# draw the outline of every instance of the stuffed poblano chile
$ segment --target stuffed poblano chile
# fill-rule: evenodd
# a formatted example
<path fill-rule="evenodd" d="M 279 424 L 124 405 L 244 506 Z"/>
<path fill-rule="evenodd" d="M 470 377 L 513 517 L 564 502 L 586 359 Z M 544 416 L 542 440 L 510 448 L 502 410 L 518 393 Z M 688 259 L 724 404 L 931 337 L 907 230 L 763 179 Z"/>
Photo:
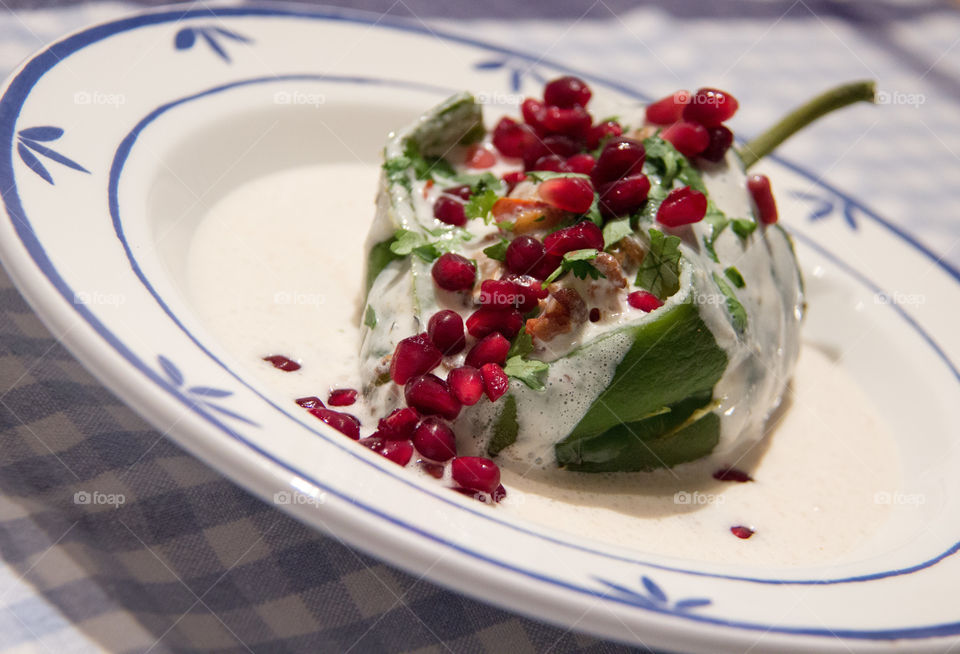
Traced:
<path fill-rule="evenodd" d="M 452 462 L 453 481 L 466 489 L 496 494 L 500 475 L 490 458 L 585 472 L 649 471 L 720 454 L 761 438 L 765 421 L 779 403 L 797 358 L 804 307 L 803 286 L 788 233 L 777 224 L 776 206 L 767 177 L 748 174 L 746 168 L 803 125 L 830 109 L 872 97 L 872 83 L 846 85 L 814 100 L 738 152 L 726 125 L 739 106 L 732 95 L 715 89 L 676 93 L 646 107 L 615 107 L 615 117 L 596 121 L 588 108 L 592 90 L 580 79 L 564 76 L 547 84 L 543 99 L 526 99 L 520 120 L 504 116 L 487 132 L 480 105 L 467 93 L 456 95 L 388 138 L 375 220 L 368 239 L 367 287 L 361 355 L 364 397 L 382 416 L 378 444 L 407 437 L 426 461 Z M 398 423 L 409 424 L 409 434 L 396 436 Z"/>

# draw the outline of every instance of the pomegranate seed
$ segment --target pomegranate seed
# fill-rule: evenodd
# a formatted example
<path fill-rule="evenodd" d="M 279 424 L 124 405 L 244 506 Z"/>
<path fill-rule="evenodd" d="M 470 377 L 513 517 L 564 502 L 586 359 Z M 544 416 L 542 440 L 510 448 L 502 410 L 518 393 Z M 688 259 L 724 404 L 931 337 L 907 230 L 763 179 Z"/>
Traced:
<path fill-rule="evenodd" d="M 590 175 L 596 165 L 596 161 L 593 156 L 587 153 L 578 153 L 580 154 L 575 154 L 567 159 L 566 164 L 568 168 L 571 172 Z"/>
<path fill-rule="evenodd" d="M 727 468 L 722 468 L 713 473 L 713 478 L 720 481 L 729 481 L 743 483 L 753 481 L 752 477 L 746 473 L 736 468 L 726 467 Z"/>
<path fill-rule="evenodd" d="M 646 109 L 646 120 L 650 123 L 657 125 L 667 126 L 681 120 L 684 108 L 690 101 L 691 97 L 690 91 L 680 90 L 649 105 Z"/>
<path fill-rule="evenodd" d="M 466 358 L 466 364 L 474 368 L 478 368 L 487 363 L 505 364 L 507 354 L 511 346 L 510 342 L 500 332 L 492 332 L 477 342 L 471 349 Z"/>
<path fill-rule="evenodd" d="M 497 465 L 492 460 L 482 457 L 456 457 L 451 464 L 453 480 L 461 486 L 471 490 L 492 493 L 500 486 L 500 471 Z"/>
<path fill-rule="evenodd" d="M 383 443 L 382 447 L 379 449 L 379 453 L 386 458 L 401 466 L 406 466 L 412 458 L 414 448 L 412 443 L 408 440 L 391 440 Z"/>
<path fill-rule="evenodd" d="M 572 226 L 555 232 L 546 236 L 544 243 L 546 253 L 551 255 L 560 256 L 568 252 L 584 249 L 592 248 L 603 251 L 604 245 L 602 232 L 598 226 L 590 221 L 582 221 Z"/>
<path fill-rule="evenodd" d="M 521 235 L 511 241 L 506 250 L 505 262 L 509 271 L 519 274 L 529 274 L 545 256 L 545 250 L 543 244 L 536 238 L 526 235 Z"/>
<path fill-rule="evenodd" d="M 385 418 L 380 419 L 378 423 L 378 433 L 384 438 L 390 440 L 408 440 L 412 437 L 414 430 L 420 419 L 419 415 L 415 409 L 407 407 L 403 407 L 394 410 Z"/>
<path fill-rule="evenodd" d="M 594 198 L 594 190 L 589 180 L 574 177 L 548 179 L 539 185 L 538 192 L 541 199 L 547 203 L 562 210 L 574 213 L 584 213 L 589 210 Z"/>
<path fill-rule="evenodd" d="M 525 149 L 532 144 L 539 144 L 539 138 L 532 128 L 526 125 L 520 124 L 508 117 L 504 117 L 498 123 L 494 129 L 492 138 L 494 146 L 506 157 L 522 157 Z"/>
<path fill-rule="evenodd" d="M 569 108 L 563 108 L 555 106 L 549 106 L 545 109 L 543 122 L 544 126 L 549 132 L 562 134 L 578 138 L 584 138 L 592 123 L 592 117 L 583 107 L 576 105 Z"/>
<path fill-rule="evenodd" d="M 358 392 L 353 389 L 335 389 L 330 392 L 328 399 L 328 403 L 332 406 L 348 406 L 354 404 L 356 400 Z"/>
<path fill-rule="evenodd" d="M 756 206 L 760 222 L 764 224 L 772 224 L 777 222 L 778 218 L 778 213 L 769 178 L 764 175 L 752 175 L 748 178 L 747 185 Z"/>
<path fill-rule="evenodd" d="M 486 363 L 481 366 L 480 371 L 483 381 L 486 394 L 490 401 L 494 402 L 504 395 L 509 388 L 509 379 L 499 364 L 495 363 Z"/>
<path fill-rule="evenodd" d="M 448 252 L 440 256 L 435 262 L 432 268 L 432 275 L 434 280 L 439 287 L 449 291 L 471 290 L 474 285 L 476 274 L 476 268 L 474 263 L 460 255 Z"/>
<path fill-rule="evenodd" d="M 480 304 L 487 306 L 506 308 L 515 308 L 519 310 L 521 305 L 526 303 L 526 297 L 523 293 L 522 289 L 512 282 L 507 280 L 496 280 L 490 279 L 482 282 L 479 300 Z"/>
<path fill-rule="evenodd" d="M 555 154 L 551 154 L 540 157 L 530 168 L 530 170 L 556 172 L 571 172 L 565 159 L 561 156 Z"/>
<path fill-rule="evenodd" d="M 544 138 L 542 142 L 549 152 L 551 154 L 557 155 L 564 158 L 572 156 L 578 153 L 582 150 L 582 146 L 576 141 L 566 136 L 560 135 L 549 135 Z"/>
<path fill-rule="evenodd" d="M 717 89 L 707 88 L 700 88 L 692 97 L 689 102 L 683 110 L 683 119 L 689 121 L 696 122 L 706 127 L 716 127 L 732 117 L 739 107 L 738 101 L 730 94 Z"/>
<path fill-rule="evenodd" d="M 722 125 L 717 127 L 707 128 L 709 139 L 709 143 L 706 149 L 701 152 L 699 156 L 714 163 L 722 161 L 733 142 L 734 138 L 732 131 Z"/>
<path fill-rule="evenodd" d="M 442 193 L 460 198 L 465 201 L 469 200 L 472 194 L 472 188 L 468 185 L 461 185 L 457 186 L 451 187 L 442 190 Z"/>
<path fill-rule="evenodd" d="M 547 148 L 539 138 L 535 136 L 536 140 L 529 142 L 524 148 L 521 155 L 524 165 L 524 169 L 528 171 L 533 170 L 540 159 L 551 154 Z"/>
<path fill-rule="evenodd" d="M 371 436 L 361 439 L 359 439 L 359 443 L 365 447 L 379 453 L 384 443 L 384 439 L 375 434 Z"/>
<path fill-rule="evenodd" d="M 682 155 L 689 157 L 696 156 L 705 150 L 710 144 L 710 136 L 705 127 L 697 123 L 685 121 L 681 121 L 670 126 L 661 133 L 661 137 L 672 144 Z"/>
<path fill-rule="evenodd" d="M 599 201 L 599 206 L 603 214 L 608 217 L 614 217 L 632 213 L 642 207 L 646 201 L 650 190 L 650 182 L 644 174 L 638 174 L 625 177 L 604 185 L 600 190 Z"/>
<path fill-rule="evenodd" d="M 288 357 L 281 355 L 272 355 L 263 357 L 263 360 L 269 362 L 276 368 L 283 371 L 290 372 L 295 371 L 301 368 L 301 365 L 297 362 L 288 358 Z"/>
<path fill-rule="evenodd" d="M 482 377 L 479 370 L 471 364 L 462 367 L 453 369 L 448 373 L 447 382 L 453 392 L 461 403 L 466 406 L 473 406 L 480 400 L 484 391 Z M 500 334 L 494 333 L 486 338 L 497 337 L 505 341 Z"/>
<path fill-rule="evenodd" d="M 507 492 L 504 486 L 501 483 L 491 494 L 492 499 L 497 504 L 507 497 Z"/>
<path fill-rule="evenodd" d="M 413 445 L 420 454 L 426 458 L 441 462 L 446 461 L 456 456 L 456 439 L 453 430 L 444 422 L 438 418 L 430 416 L 424 419 L 417 428 L 413 438 Z"/>
<path fill-rule="evenodd" d="M 645 312 L 650 312 L 662 306 L 663 302 L 653 294 L 643 290 L 639 290 L 631 293 L 627 296 L 627 300 L 630 306 L 634 308 L 639 309 Z"/>
<path fill-rule="evenodd" d="M 309 396 L 296 399 L 295 402 L 300 406 L 304 408 L 309 409 L 317 407 L 325 407 L 324 403 L 316 396 Z"/>
<path fill-rule="evenodd" d="M 508 185 L 508 193 L 513 191 L 514 188 L 521 182 L 526 180 L 527 178 L 526 174 L 521 171 L 507 172 L 502 177 L 503 181 Z"/>
<path fill-rule="evenodd" d="M 452 198 L 442 194 L 435 202 L 433 210 L 433 214 L 436 219 L 446 224 L 457 226 L 462 226 L 466 224 L 467 220 L 464 205 L 460 202 Z"/>
<path fill-rule="evenodd" d="M 433 315 L 428 322 L 428 328 L 427 332 L 432 343 L 445 355 L 451 355 L 456 354 L 463 350 L 466 344 L 463 321 L 459 314 L 451 310 L 442 310 Z"/>
<path fill-rule="evenodd" d="M 482 338 L 493 332 L 499 332 L 509 340 L 515 337 L 524 323 L 520 312 L 515 309 L 507 309 L 483 306 L 474 312 L 466 321 L 466 327 L 469 334 L 476 338 Z"/>
<path fill-rule="evenodd" d="M 618 137 L 607 142 L 600 154 L 592 174 L 593 184 L 598 187 L 602 184 L 624 177 L 641 173 L 646 153 L 643 144 L 636 140 L 624 137 Z"/>
<path fill-rule="evenodd" d="M 586 141 L 588 149 L 594 149 L 600 146 L 603 141 L 621 136 L 623 132 L 622 127 L 617 121 L 606 121 L 591 127 L 587 134 Z"/>
<path fill-rule="evenodd" d="M 589 318 L 590 322 L 596 323 L 600 320 L 601 316 L 600 310 L 597 308 L 592 308 L 589 313 Z"/>
<path fill-rule="evenodd" d="M 541 133 L 544 129 L 543 122 L 543 117 L 545 109 L 544 103 L 533 98 L 526 98 L 521 106 L 521 111 L 524 121 L 536 131 Z"/>
<path fill-rule="evenodd" d="M 436 479 L 441 479 L 444 473 L 445 467 L 441 464 L 423 460 L 418 460 L 418 463 L 421 469 L 427 474 Z"/>
<path fill-rule="evenodd" d="M 468 151 L 466 157 L 466 164 L 469 168 L 476 169 L 485 169 L 490 168 L 496 164 L 496 155 L 483 145 L 473 145 Z"/>
<path fill-rule="evenodd" d="M 546 104 L 561 107 L 586 106 L 592 96 L 592 92 L 585 82 L 579 78 L 572 76 L 564 76 L 551 81 L 546 86 L 544 90 L 544 100 Z"/>
<path fill-rule="evenodd" d="M 521 295 L 521 300 L 515 308 L 522 313 L 527 313 L 538 305 L 540 300 L 545 298 L 550 294 L 548 290 L 543 288 L 539 280 L 531 276 L 511 274 L 507 274 L 501 279 L 511 282 L 517 287 L 518 291 Z"/>
<path fill-rule="evenodd" d="M 747 539 L 751 537 L 755 532 L 754 530 L 748 527 L 744 526 L 734 526 L 729 529 L 735 536 L 741 539 Z"/>
<path fill-rule="evenodd" d="M 427 415 L 439 415 L 450 420 L 455 419 L 460 412 L 461 404 L 444 380 L 432 374 L 426 374 L 411 380 L 405 385 L 404 394 L 407 403 L 421 413 Z"/>
<path fill-rule="evenodd" d="M 426 373 L 434 369 L 442 361 L 442 352 L 435 347 L 426 332 L 403 339 L 398 343 L 391 359 L 390 370 L 391 379 L 396 383 L 402 385 L 412 378 Z"/>
<path fill-rule="evenodd" d="M 355 440 L 359 439 L 360 427 L 360 422 L 357 417 L 347 413 L 334 411 L 323 407 L 316 407 L 309 410 L 310 413 L 328 425 Z"/>
<path fill-rule="evenodd" d="M 670 192 L 659 207 L 656 220 L 667 227 L 677 227 L 683 225 L 695 223 L 703 219 L 707 209 L 707 200 L 704 194 L 689 187 L 681 187 Z"/>

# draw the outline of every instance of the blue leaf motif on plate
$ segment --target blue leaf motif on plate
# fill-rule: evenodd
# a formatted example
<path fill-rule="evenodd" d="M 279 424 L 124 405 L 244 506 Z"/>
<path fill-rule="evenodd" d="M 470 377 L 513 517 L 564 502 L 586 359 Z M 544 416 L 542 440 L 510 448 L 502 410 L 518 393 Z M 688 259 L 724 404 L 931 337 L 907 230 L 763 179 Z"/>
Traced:
<path fill-rule="evenodd" d="M 600 578 L 596 579 L 607 587 L 607 594 L 626 602 L 642 608 L 671 613 L 684 613 L 711 605 L 712 601 L 706 598 L 698 597 L 684 598 L 672 603 L 663 588 L 647 575 L 640 577 L 640 584 L 644 590 L 635 590 L 626 586 Z"/>
<path fill-rule="evenodd" d="M 188 50 L 192 48 L 199 38 L 203 40 L 213 52 L 226 62 L 230 63 L 231 59 L 225 48 L 220 44 L 220 39 L 226 39 L 241 43 L 253 43 L 252 39 L 237 32 L 218 26 L 197 26 L 181 28 L 174 36 L 174 45 L 177 50 Z"/>
<path fill-rule="evenodd" d="M 811 222 L 815 222 L 831 218 L 836 211 L 837 207 L 833 200 L 819 196 L 803 191 L 794 191 L 789 194 L 798 199 L 805 201 L 811 205 L 808 218 Z M 848 201 L 844 201 L 842 215 L 846 224 L 854 231 L 858 230 L 858 224 L 854 214 L 856 207 Z"/>
<path fill-rule="evenodd" d="M 474 70 L 487 71 L 506 71 L 509 76 L 511 90 L 516 92 L 520 91 L 523 85 L 524 78 L 530 77 L 539 84 L 543 84 L 546 80 L 533 66 L 523 60 L 509 56 L 476 62 L 473 66 Z"/>
<path fill-rule="evenodd" d="M 17 152 L 22 162 L 35 173 L 51 185 L 55 184 L 53 177 L 41 159 L 40 156 L 74 170 L 89 174 L 91 172 L 71 159 L 43 144 L 57 140 L 64 135 L 64 129 L 53 126 L 37 126 L 19 130 L 17 134 Z"/>
<path fill-rule="evenodd" d="M 185 388 L 184 393 L 195 403 L 209 408 L 233 419 L 244 422 L 255 427 L 260 427 L 257 423 L 229 409 L 214 402 L 214 400 L 226 398 L 233 395 L 233 391 L 202 385 L 198 385 Z M 166 357 L 158 354 L 157 360 L 161 369 L 173 386 L 179 389 L 183 388 L 185 384 L 185 378 L 179 367 Z"/>

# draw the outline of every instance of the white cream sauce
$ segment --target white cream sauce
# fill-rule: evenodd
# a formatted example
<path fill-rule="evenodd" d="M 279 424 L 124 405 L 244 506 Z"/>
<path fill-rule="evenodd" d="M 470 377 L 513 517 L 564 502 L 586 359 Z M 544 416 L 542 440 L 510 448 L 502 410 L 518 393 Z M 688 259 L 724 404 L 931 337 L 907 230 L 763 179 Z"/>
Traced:
<path fill-rule="evenodd" d="M 503 470 L 508 499 L 491 509 L 583 537 L 647 552 L 692 559 L 770 566 L 806 565 L 836 560 L 878 531 L 891 507 L 871 501 L 875 493 L 901 486 L 896 444 L 872 405 L 845 372 L 812 346 L 804 348 L 783 408 L 770 419 L 768 437 L 745 452 L 733 450 L 719 461 L 696 462 L 652 473 L 591 475 L 512 465 Z M 209 332 L 282 402 L 306 395 L 325 397 L 330 388 L 359 386 L 359 321 L 366 234 L 374 213 L 372 198 L 379 171 L 373 166 L 339 165 L 286 170 L 241 187 L 214 205 L 197 231 L 189 255 L 189 298 Z M 744 484 L 715 482 L 709 474 L 720 464 L 734 464 L 750 472 L 756 481 Z M 303 363 L 300 371 L 283 373 L 259 359 L 268 354 L 284 354 Z M 376 420 L 362 404 L 347 409 L 361 418 L 363 436 L 373 432 Z M 736 524 L 753 527 L 757 534 L 743 542 L 728 531 Z"/>

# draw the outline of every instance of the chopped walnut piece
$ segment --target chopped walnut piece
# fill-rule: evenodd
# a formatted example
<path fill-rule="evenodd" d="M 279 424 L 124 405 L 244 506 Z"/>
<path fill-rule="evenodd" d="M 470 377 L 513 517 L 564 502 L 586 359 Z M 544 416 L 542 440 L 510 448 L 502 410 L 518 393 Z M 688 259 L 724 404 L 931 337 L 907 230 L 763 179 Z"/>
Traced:
<path fill-rule="evenodd" d="M 588 315 L 586 304 L 577 291 L 570 288 L 557 288 L 555 284 L 551 289 L 551 294 L 547 301 L 543 311 L 538 317 L 529 319 L 526 324 L 526 331 L 534 337 L 542 341 L 548 341 L 560 334 L 569 332 L 576 326 L 587 321 Z"/>
<path fill-rule="evenodd" d="M 625 288 L 627 285 L 627 280 L 622 271 L 621 265 L 613 255 L 604 252 L 598 254 L 592 264 L 605 276 L 606 280 L 613 284 L 616 288 Z"/>
<path fill-rule="evenodd" d="M 628 235 L 617 242 L 613 249 L 613 253 L 622 267 L 627 262 L 639 265 L 643 260 L 646 253 L 645 249 L 638 239 Z"/>

